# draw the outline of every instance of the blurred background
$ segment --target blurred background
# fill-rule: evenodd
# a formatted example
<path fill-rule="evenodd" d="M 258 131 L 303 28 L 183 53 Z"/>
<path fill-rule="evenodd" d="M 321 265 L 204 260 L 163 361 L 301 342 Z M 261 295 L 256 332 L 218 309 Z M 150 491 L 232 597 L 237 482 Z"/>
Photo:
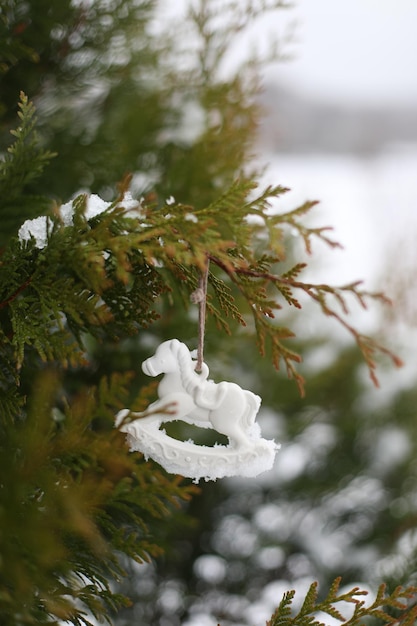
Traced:
<path fill-rule="evenodd" d="M 393 301 L 390 311 L 376 304 L 366 314 L 352 302 L 351 323 L 380 338 L 406 361 L 399 371 L 382 362 L 378 371 L 381 389 L 373 388 L 360 355 L 349 337 L 307 304 L 300 318 L 285 313 L 284 321 L 297 331 L 296 347 L 302 354 L 307 397 L 301 399 L 295 385 L 254 353 L 253 338 L 235 328 L 230 338 L 208 324 L 206 358 L 215 379 L 235 380 L 264 398 L 259 419 L 264 435 L 282 443 L 274 470 L 256 479 L 237 479 L 201 484 L 199 494 L 176 518 L 154 529 L 166 554 L 150 565 L 125 564 L 130 574 L 120 588 L 134 599 L 133 606 L 115 617 L 117 626 L 259 626 L 267 620 L 287 589 L 297 589 L 300 599 L 312 581 L 319 580 L 323 592 L 337 575 L 345 585 L 374 589 L 383 579 L 390 586 L 416 582 L 417 549 L 416 360 L 414 353 L 416 306 L 414 279 L 417 187 L 417 6 L 413 0 L 300 0 L 292 6 L 257 12 L 258 2 L 101 0 L 50 3 L 39 0 L 7 0 L 2 9 L 11 43 L 0 76 L 0 149 L 5 150 L 20 88 L 37 104 L 40 136 L 45 145 L 59 153 L 33 192 L 46 191 L 58 201 L 65 201 L 82 189 L 110 198 L 125 172 L 133 172 L 132 192 L 203 206 L 218 195 L 242 167 L 258 166 L 262 181 L 292 188 L 271 210 L 294 208 L 308 199 L 321 201 L 309 219 L 313 224 L 334 226 L 333 236 L 345 249 L 328 250 L 318 242 L 305 277 L 338 285 L 364 278 L 367 288 L 386 291 Z M 139 363 L 161 339 L 175 336 L 184 341 L 196 340 L 191 316 L 163 302 L 161 322 L 120 345 L 92 346 L 93 369 L 81 377 L 92 382 L 113 369 L 136 369 L 138 386 L 144 383 Z M 299 243 L 289 235 L 289 247 L 298 261 L 301 254 Z"/>
<path fill-rule="evenodd" d="M 282 172 L 296 192 L 320 198 L 322 214 L 329 217 L 339 239 L 345 246 L 345 251 L 332 257 L 339 273 L 344 264 L 342 276 L 351 277 L 360 270 L 365 279 L 378 280 L 385 268 L 387 248 L 398 246 L 398 242 L 415 223 L 415 178 L 417 126 L 416 122 L 417 78 L 415 67 L 417 56 L 417 43 L 413 33 L 417 18 L 417 6 L 409 0 L 378 2 L 371 0 L 334 3 L 324 0 L 312 2 L 300 1 L 290 12 L 293 28 L 292 59 L 272 68 L 266 73 L 267 81 L 266 102 L 269 113 L 262 127 L 262 145 L 274 156 L 273 171 Z"/>

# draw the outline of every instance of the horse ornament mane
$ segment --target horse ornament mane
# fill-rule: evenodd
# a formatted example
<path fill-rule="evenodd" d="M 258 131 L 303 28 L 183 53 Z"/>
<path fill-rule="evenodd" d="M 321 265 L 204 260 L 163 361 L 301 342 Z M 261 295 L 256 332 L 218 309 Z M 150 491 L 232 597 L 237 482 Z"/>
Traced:
<path fill-rule="evenodd" d="M 155 354 L 143 362 L 142 369 L 145 374 L 154 377 L 163 374 L 158 386 L 158 399 L 142 413 L 131 412 L 128 408 L 121 410 L 116 417 L 116 427 L 127 435 L 130 450 L 142 452 L 147 460 L 149 456 L 163 466 L 166 471 L 191 478 L 197 483 L 203 477 L 206 481 L 229 476 L 253 477 L 272 468 L 276 452 L 279 447 L 273 440 L 262 439 L 259 426 L 255 421 L 261 402 L 260 397 L 234 383 L 224 381 L 216 383 L 208 379 L 209 369 L 203 362 L 201 373 L 196 372 L 195 354 L 176 338 L 164 342 L 156 349 Z M 169 436 L 160 426 L 165 422 L 179 420 L 205 428 L 211 428 L 227 436 L 229 440 L 228 446 L 217 444 L 213 447 L 195 444 L 191 441 L 179 441 Z"/>

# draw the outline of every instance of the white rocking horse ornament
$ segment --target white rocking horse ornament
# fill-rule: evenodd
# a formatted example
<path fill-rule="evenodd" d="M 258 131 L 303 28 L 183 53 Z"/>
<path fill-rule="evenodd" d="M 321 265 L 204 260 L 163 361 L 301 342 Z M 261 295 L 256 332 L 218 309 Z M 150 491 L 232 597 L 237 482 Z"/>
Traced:
<path fill-rule="evenodd" d="M 209 369 L 203 362 L 201 374 L 195 371 L 196 362 L 186 345 L 175 339 L 161 343 L 153 356 L 143 362 L 142 369 L 148 375 L 154 377 L 164 373 L 158 387 L 158 400 L 151 404 L 144 413 L 135 413 L 123 408 L 116 416 L 116 426 L 126 434 L 131 451 L 139 451 L 158 462 L 169 472 L 192 478 L 197 482 L 201 478 L 213 480 L 227 476 L 255 476 L 272 468 L 277 448 L 276 443 L 261 438 L 259 426 L 254 422 L 261 403 L 260 397 L 234 383 L 224 381 L 217 384 L 208 379 Z M 168 436 L 160 427 L 162 422 L 180 420 L 205 428 L 211 428 L 229 437 L 229 446 L 217 445 L 213 447 L 197 445 L 190 441 L 179 441 Z"/>

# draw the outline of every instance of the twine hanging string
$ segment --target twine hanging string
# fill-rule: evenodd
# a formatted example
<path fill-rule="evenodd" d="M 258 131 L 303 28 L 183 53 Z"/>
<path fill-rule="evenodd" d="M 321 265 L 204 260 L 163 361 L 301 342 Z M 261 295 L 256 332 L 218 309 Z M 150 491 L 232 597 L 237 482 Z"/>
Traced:
<path fill-rule="evenodd" d="M 205 333 L 206 311 L 207 289 L 209 266 L 209 261 L 207 260 L 206 268 L 201 273 L 197 289 L 191 294 L 191 301 L 195 304 L 199 304 L 198 335 L 197 361 L 195 371 L 201 373 L 204 359 L 204 341 Z"/>

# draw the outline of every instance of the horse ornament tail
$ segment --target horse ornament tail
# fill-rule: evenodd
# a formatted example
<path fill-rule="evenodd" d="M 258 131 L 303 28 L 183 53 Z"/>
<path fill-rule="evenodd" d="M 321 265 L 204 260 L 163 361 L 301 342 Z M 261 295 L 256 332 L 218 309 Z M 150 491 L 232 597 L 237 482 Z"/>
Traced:
<path fill-rule="evenodd" d="M 153 377 L 163 374 L 158 386 L 159 399 L 152 403 L 144 413 L 135 413 L 123 408 L 116 416 L 116 427 L 125 434 L 131 451 L 140 451 L 147 460 L 151 458 L 159 463 L 168 472 L 191 478 L 197 483 L 200 479 L 214 480 L 228 476 L 253 477 L 272 468 L 279 445 L 272 440 L 263 440 L 256 418 L 261 402 L 260 397 L 234 383 L 224 381 L 217 383 L 208 379 L 209 369 L 204 362 L 200 373 L 196 372 L 196 360 L 185 344 L 173 339 L 160 344 L 153 355 L 142 364 L 143 372 Z M 228 437 L 230 444 L 210 447 L 196 444 L 191 441 L 180 441 L 169 436 L 161 426 L 164 422 L 179 420 L 205 428 L 211 428 Z"/>

